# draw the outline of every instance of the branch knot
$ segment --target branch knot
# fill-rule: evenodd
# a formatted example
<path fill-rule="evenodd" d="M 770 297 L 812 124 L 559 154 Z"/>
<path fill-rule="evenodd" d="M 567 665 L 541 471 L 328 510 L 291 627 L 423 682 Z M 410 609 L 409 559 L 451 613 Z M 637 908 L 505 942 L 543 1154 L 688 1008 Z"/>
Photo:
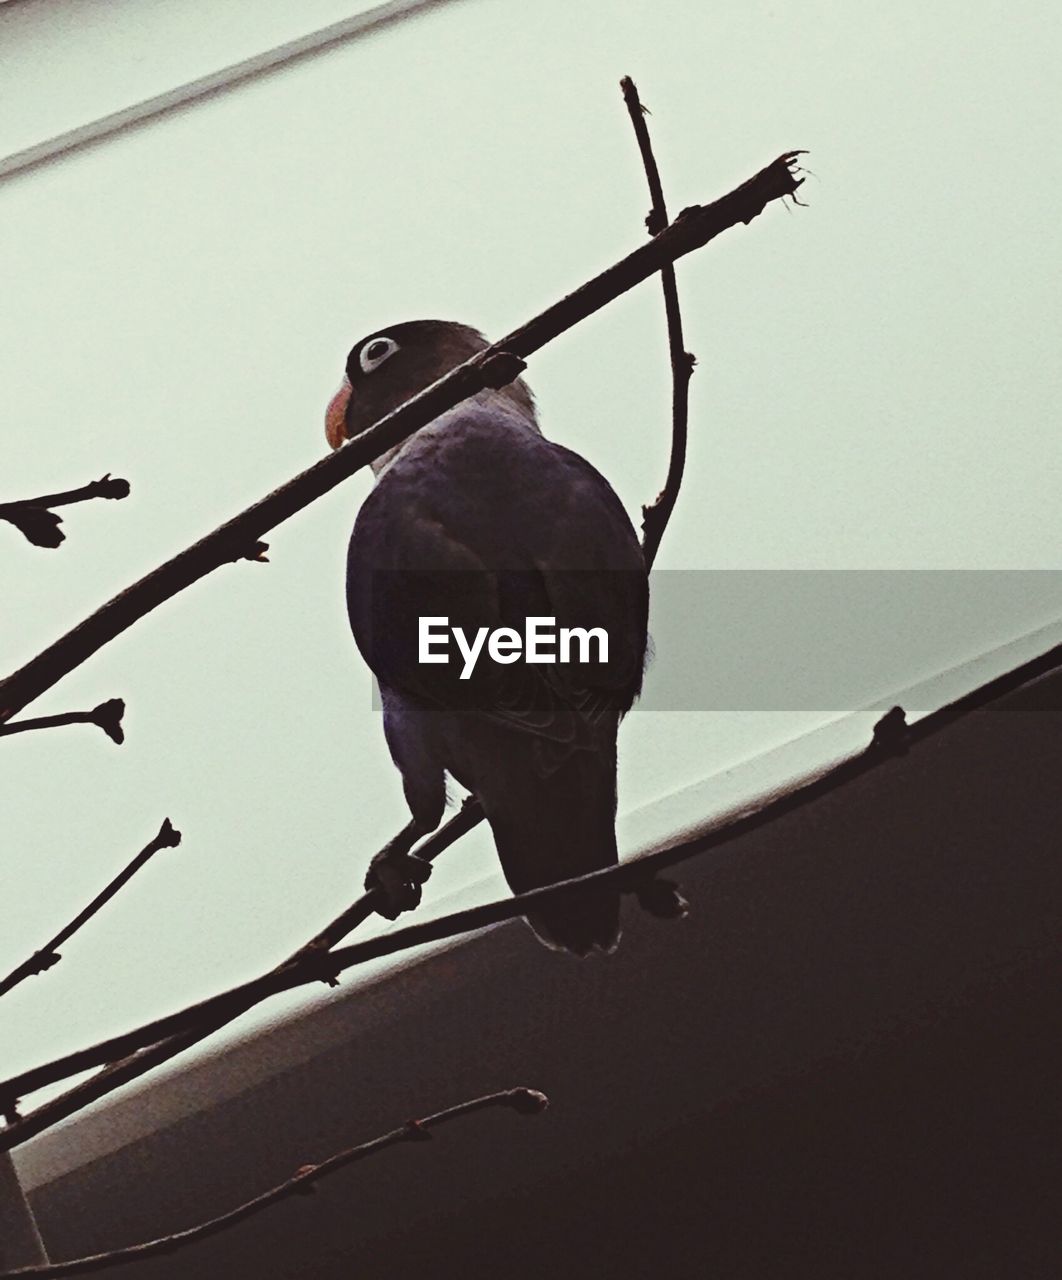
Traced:
<path fill-rule="evenodd" d="M 666 228 L 668 224 L 666 216 L 663 210 L 655 207 L 645 216 L 645 225 L 650 236 L 655 237 Z"/>
<path fill-rule="evenodd" d="M 112 741 L 120 746 L 124 741 L 124 732 L 122 724 L 125 708 L 124 700 L 120 698 L 112 698 L 98 705 L 90 713 L 90 721 L 101 728 Z"/>
<path fill-rule="evenodd" d="M 882 754 L 898 756 L 906 755 L 909 747 L 909 735 L 910 727 L 907 722 L 905 713 L 902 707 L 894 706 L 875 724 L 872 739 L 868 749 Z"/>
<path fill-rule="evenodd" d="M 86 497 L 93 497 L 114 500 L 123 499 L 130 495 L 131 487 L 129 481 L 123 478 L 115 478 L 108 473 L 99 480 L 86 485 Z"/>

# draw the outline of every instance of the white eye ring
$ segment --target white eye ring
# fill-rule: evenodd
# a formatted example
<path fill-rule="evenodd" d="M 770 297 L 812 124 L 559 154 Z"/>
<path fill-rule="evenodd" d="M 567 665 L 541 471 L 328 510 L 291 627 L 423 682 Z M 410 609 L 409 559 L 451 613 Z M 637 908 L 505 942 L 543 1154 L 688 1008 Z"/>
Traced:
<path fill-rule="evenodd" d="M 364 345 L 359 354 L 359 363 L 363 373 L 368 374 L 372 372 L 398 350 L 398 344 L 392 339 L 388 337 L 376 337 Z"/>

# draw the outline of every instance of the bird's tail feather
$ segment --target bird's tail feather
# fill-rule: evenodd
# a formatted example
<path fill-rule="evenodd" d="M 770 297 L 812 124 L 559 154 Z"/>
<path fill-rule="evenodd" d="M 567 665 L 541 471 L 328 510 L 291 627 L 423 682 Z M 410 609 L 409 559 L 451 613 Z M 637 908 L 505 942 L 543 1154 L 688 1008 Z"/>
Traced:
<path fill-rule="evenodd" d="M 616 788 L 614 747 L 576 750 L 545 778 L 534 767 L 519 771 L 518 778 L 509 770 L 505 790 L 497 804 L 490 803 L 493 797 L 480 793 L 492 829 L 500 860 L 510 887 L 517 893 L 614 865 L 618 859 L 615 832 Z M 584 956 L 595 950 L 611 952 L 619 940 L 619 893 L 608 888 L 568 894 L 533 911 L 526 919 L 546 946 Z"/>
<path fill-rule="evenodd" d="M 528 915 L 526 920 L 538 938 L 549 948 L 585 957 L 596 949 L 608 955 L 617 948 L 620 934 L 619 917 L 619 895 L 615 892 L 599 891 L 584 901 L 575 898 L 545 907 Z"/>

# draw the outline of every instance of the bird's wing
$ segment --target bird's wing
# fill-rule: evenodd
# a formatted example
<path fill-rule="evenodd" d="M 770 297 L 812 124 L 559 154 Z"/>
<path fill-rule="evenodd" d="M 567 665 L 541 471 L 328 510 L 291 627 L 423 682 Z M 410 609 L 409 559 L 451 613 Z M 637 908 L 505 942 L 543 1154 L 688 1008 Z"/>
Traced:
<path fill-rule="evenodd" d="M 519 425 L 499 425 L 498 411 L 468 405 L 448 430 L 424 433 L 386 471 L 358 515 L 348 558 L 348 605 L 357 645 L 382 684 L 436 706 L 463 711 L 569 746 L 588 745 L 598 721 L 615 722 L 638 693 L 646 643 L 647 577 L 637 537 L 619 500 L 603 477 L 584 459 Z M 482 657 L 467 681 L 455 665 L 425 665 L 418 662 L 418 618 L 445 617 L 467 634 L 509 625 L 522 633 L 527 616 L 553 617 L 558 627 L 605 628 L 609 639 L 608 663 L 500 666 Z"/>

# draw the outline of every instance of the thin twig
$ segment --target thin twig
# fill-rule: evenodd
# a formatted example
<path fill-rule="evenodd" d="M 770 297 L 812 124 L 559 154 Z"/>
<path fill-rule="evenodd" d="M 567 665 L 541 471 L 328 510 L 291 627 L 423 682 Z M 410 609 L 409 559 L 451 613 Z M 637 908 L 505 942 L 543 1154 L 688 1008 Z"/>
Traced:
<path fill-rule="evenodd" d="M 311 956 L 322 957 L 353 930 L 374 914 L 380 902 L 379 890 L 373 889 L 363 894 L 323 930 L 291 956 L 279 969 L 282 970 Z M 469 797 L 455 815 L 437 831 L 423 840 L 413 851 L 418 860 L 432 862 L 446 849 L 480 822 L 485 817 L 481 804 L 473 797 Z M 322 979 L 335 986 L 335 979 L 326 973 Z"/>
<path fill-rule="evenodd" d="M 42 973 L 56 965 L 61 959 L 58 949 L 86 923 L 161 849 L 175 847 L 180 844 L 181 835 L 166 817 L 155 836 L 97 896 L 47 943 L 0 981 L 0 996 L 4 995 L 27 978 Z"/>
<path fill-rule="evenodd" d="M 726 846 L 872 772 L 971 713 L 981 709 L 1046 674 L 1062 668 L 1061 644 L 911 723 L 898 728 L 900 718 L 895 709 L 884 716 L 867 749 L 818 774 L 791 791 L 780 794 L 755 811 L 743 814 L 693 839 L 672 845 L 645 857 L 392 932 L 320 956 L 297 954 L 290 963 L 268 975 L 127 1033 L 29 1071 L 0 1083 L 0 1109 L 8 1109 L 16 1097 L 109 1060 L 140 1045 L 154 1045 L 162 1036 L 173 1035 L 209 1016 L 217 1017 L 230 1009 L 246 1010 L 248 1003 L 385 955 L 471 931 L 521 915 L 552 899 L 604 886 L 641 897 L 660 872 L 690 858 Z M 0 1150 L 11 1149 L 63 1117 L 48 1115 L 43 1123 L 33 1123 L 54 1104 L 47 1104 L 0 1132 Z"/>
<path fill-rule="evenodd" d="M 100 1057 L 90 1048 L 64 1059 L 64 1065 L 76 1058 L 85 1065 L 53 1074 L 53 1062 L 0 1085 L 0 1114 L 7 1116 L 10 1126 L 0 1132 L 0 1150 L 17 1145 L 181 1053 L 211 1035 L 253 1007 L 259 996 L 242 1002 L 235 1001 L 213 1009 L 211 1015 L 191 1019 L 186 1027 L 153 1043 L 142 1039 Z M 361 895 L 351 906 L 284 963 L 263 977 L 263 981 L 297 964 L 310 965 L 317 979 L 336 986 L 337 978 L 326 951 L 375 912 L 380 900 L 377 889 Z M 414 849 L 417 857 L 431 862 L 483 818 L 482 807 L 474 800 L 468 800 L 454 817 Z M 53 1083 L 103 1063 L 108 1063 L 95 1075 L 41 1106 L 22 1119 L 17 1114 L 17 1102 L 21 1095 L 38 1089 L 45 1078 Z"/>
<path fill-rule="evenodd" d="M 423 1142 L 430 1139 L 430 1130 L 477 1111 L 503 1106 L 525 1115 L 540 1114 L 549 1105 L 546 1095 L 535 1089 L 518 1087 L 472 1099 L 406 1124 L 374 1139 L 341 1151 L 318 1163 L 302 1166 L 291 1178 L 231 1210 L 194 1226 L 154 1240 L 104 1253 L 56 1263 L 30 1266 L 0 1273 L 0 1280 L 13 1280 L 17 1277 L 59 1277 L 87 1273 L 176 1251 L 184 1246 L 220 1233 L 284 1199 L 309 1192 L 315 1183 L 334 1172 L 374 1155 L 387 1148 L 411 1142 Z"/>
<path fill-rule="evenodd" d="M 697 249 L 739 222 L 750 223 L 772 201 L 794 192 L 803 180 L 793 173 L 799 151 L 785 153 L 728 195 L 706 206 L 687 208 L 658 236 L 394 410 L 343 448 L 324 458 L 132 585 L 0 683 L 0 723 L 8 719 L 115 637 L 160 604 L 260 541 L 262 536 L 428 422 L 496 381 L 503 365 L 512 378 L 529 355 L 678 258 Z"/>
<path fill-rule="evenodd" d="M 130 494 L 130 483 L 125 479 L 113 477 L 108 473 L 99 480 L 88 483 L 78 488 L 28 499 L 19 500 L 0 504 L 0 515 L 6 516 L 12 510 L 70 505 L 81 502 L 96 499 L 121 500 Z"/>
<path fill-rule="evenodd" d="M 80 488 L 23 500 L 0 503 L 0 520 L 5 520 L 14 525 L 34 545 L 51 548 L 58 547 L 66 537 L 60 528 L 61 517 L 49 508 L 100 498 L 107 499 L 122 499 L 128 496 L 131 488 L 127 480 L 111 477 L 109 473 L 99 480 L 88 483 Z"/>
<path fill-rule="evenodd" d="M 92 723 L 102 729 L 111 740 L 120 745 L 124 740 L 122 721 L 125 709 L 124 701 L 118 698 L 108 700 L 89 711 L 61 713 L 0 724 L 0 737 L 19 733 L 80 723 Z"/>
<path fill-rule="evenodd" d="M 193 1034 L 203 1024 L 215 1029 L 264 999 L 323 979 L 332 979 L 350 967 L 431 942 L 443 940 L 524 915 L 547 902 L 606 886 L 618 892 L 641 895 L 657 871 L 742 835 L 795 806 L 794 795 L 806 802 L 802 788 L 718 831 L 647 856 L 466 909 L 323 953 L 301 953 L 289 964 L 188 1007 L 0 1083 L 0 1108 L 10 1113 L 16 1097 L 146 1045 L 159 1048 L 162 1039 Z M 10 1149 L 56 1121 L 51 1102 L 0 1131 L 0 1150 Z M 806 798 L 818 798 L 817 788 Z"/>
<path fill-rule="evenodd" d="M 672 381 L 672 442 L 667 475 L 664 487 L 653 502 L 642 509 L 643 551 L 647 567 L 651 568 L 676 503 L 684 472 L 688 430 L 689 385 L 696 360 L 685 348 L 675 269 L 673 264 L 667 264 L 660 271 L 667 325 Z M 646 112 L 632 78 L 624 77 L 620 83 L 643 163 L 650 194 L 651 208 L 645 222 L 650 236 L 657 237 L 668 225 L 668 215 L 662 185 L 645 118 Z"/>
<path fill-rule="evenodd" d="M 188 560 L 220 551 L 221 558 L 236 558 L 254 539 L 253 529 L 269 529 L 353 472 L 362 462 L 352 452 L 359 446 L 369 459 L 426 421 L 478 389 L 481 380 L 489 385 L 519 372 L 523 362 L 512 351 L 531 352 L 658 268 L 643 261 L 646 251 L 660 248 L 655 241 L 548 311 L 404 405 L 364 435 L 220 529 L 110 603 L 0 686 L 0 706 L 21 688 L 22 705 L 107 641 L 109 628 L 118 633 L 160 602 L 211 569 L 189 565 Z M 0 1086 L 0 1102 L 11 1117 L 19 1094 L 38 1088 L 38 1072 L 46 1072 L 50 1083 L 105 1061 L 111 1062 L 96 1075 L 14 1123 L 0 1135 L 0 1149 L 20 1143 L 202 1040 L 251 1007 L 252 1002 L 229 1004 L 209 1018 L 194 1018 L 189 1028 L 153 1042 L 139 1040 L 140 1050 L 116 1062 L 121 1047 L 102 1059 L 89 1050 L 73 1056 L 85 1059 L 84 1065 L 68 1072 L 54 1062 Z M 796 152 L 787 154 L 714 206 L 687 210 L 682 238 L 668 248 L 674 257 L 689 251 L 738 221 L 751 221 L 770 201 L 790 190 Z M 324 951 L 376 910 L 375 895 L 364 895 L 289 961 L 311 966 L 319 980 L 334 981 L 335 975 Z M 429 860 L 482 819 L 482 810 L 473 802 L 415 851 Z M 330 477 L 342 457 L 348 466 L 314 492 L 323 472 Z M 630 284 L 622 283 L 638 258 Z"/>

